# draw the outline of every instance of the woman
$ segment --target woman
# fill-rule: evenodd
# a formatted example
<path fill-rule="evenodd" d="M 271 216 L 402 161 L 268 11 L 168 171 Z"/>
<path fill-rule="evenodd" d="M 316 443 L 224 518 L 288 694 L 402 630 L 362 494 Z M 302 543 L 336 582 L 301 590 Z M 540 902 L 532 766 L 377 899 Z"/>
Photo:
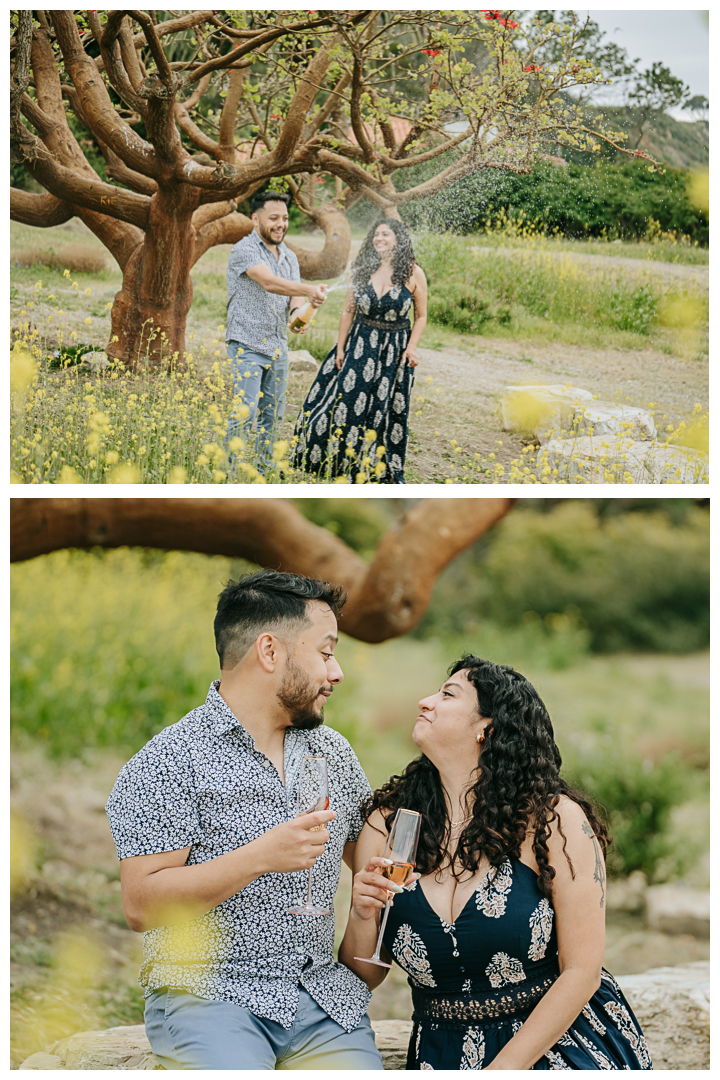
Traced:
<path fill-rule="evenodd" d="M 408 435 L 407 422 L 419 340 L 426 323 L 427 284 L 424 273 L 416 263 L 409 234 L 402 222 L 387 218 L 376 223 L 365 238 L 352 268 L 351 282 L 341 316 L 337 346 L 328 354 L 309 391 L 296 424 L 292 461 L 295 467 L 333 477 L 347 475 L 351 482 L 405 483 L 403 474 Z M 407 316 L 412 305 L 415 314 L 412 329 Z"/>
<path fill-rule="evenodd" d="M 604 945 L 605 887 L 604 853 L 610 838 L 589 802 L 559 778 L 560 759 L 548 713 L 533 687 L 513 669 L 467 655 L 452 666 L 449 679 L 437 693 L 422 700 L 412 737 L 422 754 L 374 794 L 365 826 L 357 843 L 351 913 L 339 958 L 374 989 L 387 971 L 354 959 L 373 955 L 379 912 L 391 887 L 393 900 L 384 936 L 384 948 L 408 973 L 415 1010 L 407 1069 L 652 1069 L 646 1041 L 616 981 L 601 968 Z M 423 813 L 415 876 L 404 890 L 381 878 L 382 855 L 395 812 L 400 806 Z"/>

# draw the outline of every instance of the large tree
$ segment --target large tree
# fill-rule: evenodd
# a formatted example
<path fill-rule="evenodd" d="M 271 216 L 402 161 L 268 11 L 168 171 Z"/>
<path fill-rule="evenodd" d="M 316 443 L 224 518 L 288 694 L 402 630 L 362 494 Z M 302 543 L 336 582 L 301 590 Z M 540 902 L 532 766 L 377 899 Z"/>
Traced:
<path fill-rule="evenodd" d="M 174 352 L 183 360 L 186 317 L 192 301 L 191 267 L 213 245 L 236 242 L 253 227 L 237 206 L 274 177 L 288 185 L 300 209 L 326 232 L 322 253 L 297 250 L 303 276 L 315 280 L 340 274 L 347 264 L 351 235 L 343 212 L 363 197 L 388 214 L 398 216 L 405 203 L 438 191 L 469 174 L 488 168 L 527 174 L 542 151 L 560 145 L 590 149 L 610 133 L 587 130 L 570 93 L 602 79 L 601 70 L 583 56 L 583 28 L 571 12 L 518 21 L 499 11 L 295 11 L 89 12 L 50 11 L 12 12 L 11 154 L 46 192 L 11 191 L 12 218 L 44 228 L 78 216 L 103 242 L 123 271 L 123 283 L 113 306 L 109 355 L 131 366 L 146 356 L 155 365 Z M 397 173 L 438 158 L 436 175 L 420 184 L 394 183 Z M 105 179 L 91 166 L 80 144 L 89 137 L 105 157 Z M 325 198 L 317 199 L 317 182 L 327 182 Z"/>

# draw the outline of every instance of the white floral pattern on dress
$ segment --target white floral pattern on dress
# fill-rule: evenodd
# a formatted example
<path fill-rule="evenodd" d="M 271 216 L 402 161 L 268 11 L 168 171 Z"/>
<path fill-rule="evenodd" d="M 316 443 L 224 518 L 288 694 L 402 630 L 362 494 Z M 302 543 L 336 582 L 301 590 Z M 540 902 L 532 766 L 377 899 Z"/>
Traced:
<path fill-rule="evenodd" d="M 320 384 L 316 382 L 311 389 L 307 399 L 309 403 L 313 401 L 317 395 L 320 388 Z"/>
<path fill-rule="evenodd" d="M 342 401 L 336 408 L 333 415 L 333 425 L 343 425 L 347 418 L 347 405 Z"/>
<path fill-rule="evenodd" d="M 377 329 L 372 329 L 370 336 L 370 345 L 372 349 L 376 349 L 378 345 L 379 337 Z"/>
<path fill-rule="evenodd" d="M 356 374 L 354 369 L 349 369 L 343 380 L 343 388 L 345 392 L 350 393 L 354 389 L 356 381 Z"/>
<path fill-rule="evenodd" d="M 402 440 L 403 434 L 403 430 L 400 424 L 396 423 L 393 427 L 390 435 L 390 439 L 392 443 L 396 444 Z"/>
<path fill-rule="evenodd" d="M 462 1056 L 459 1067 L 460 1070 L 478 1070 L 482 1068 L 485 1054 L 485 1044 L 484 1035 L 481 1029 L 473 1027 L 468 1027 L 464 1037 L 462 1049 Z"/>
<path fill-rule="evenodd" d="M 371 355 L 366 362 L 363 371 L 363 378 L 367 383 L 373 378 L 375 370 L 375 361 Z"/>
<path fill-rule="evenodd" d="M 614 1067 L 609 1060 L 606 1055 L 587 1038 L 580 1033 L 576 1031 L 575 1034 L 577 1040 L 585 1047 L 592 1057 L 597 1063 L 602 1070 L 613 1070 Z"/>
<path fill-rule="evenodd" d="M 475 891 L 475 898 L 477 909 L 487 917 L 498 918 L 505 914 L 507 899 L 512 886 L 512 864 L 507 857 L 499 867 L 491 867 L 487 875 Z"/>
<path fill-rule="evenodd" d="M 571 1069 L 571 1066 L 565 1062 L 561 1055 L 549 1049 L 544 1056 L 550 1063 L 550 1069 L 552 1070 Z"/>
<path fill-rule="evenodd" d="M 498 988 L 504 985 L 520 983 L 527 978 L 520 959 L 510 957 L 507 953 L 501 951 L 494 954 L 485 971 L 493 987 Z"/>
<path fill-rule="evenodd" d="M 367 396 L 365 392 L 361 392 L 358 396 L 354 408 L 355 415 L 359 417 L 363 412 L 365 408 L 367 400 Z"/>
<path fill-rule="evenodd" d="M 407 923 L 402 923 L 398 929 L 392 949 L 393 954 L 398 962 L 408 973 L 412 981 L 422 986 L 434 987 L 437 985 L 433 977 L 427 957 L 427 949 L 421 938 L 411 928 Z"/>
<path fill-rule="evenodd" d="M 378 387 L 377 392 L 377 396 L 380 401 L 384 401 L 388 395 L 389 387 L 389 381 L 387 377 L 383 377 Z"/>
<path fill-rule="evenodd" d="M 606 1034 L 606 1028 L 589 1003 L 582 1008 L 582 1014 L 588 1021 L 590 1025 L 596 1033 L 602 1036 Z"/>
<path fill-rule="evenodd" d="M 652 1069 L 651 1059 L 646 1040 L 636 1027 L 628 1011 L 620 1001 L 608 1001 L 604 1007 L 606 1012 L 616 1023 L 621 1033 L 628 1041 L 632 1047 L 640 1063 L 642 1069 Z"/>
<path fill-rule="evenodd" d="M 322 414 L 319 418 L 315 427 L 315 430 L 318 435 L 322 435 L 327 429 L 328 423 L 328 419 L 327 414 Z"/>
<path fill-rule="evenodd" d="M 552 932 L 554 912 L 552 907 L 546 898 L 542 898 L 530 916 L 529 923 L 531 931 L 531 941 L 528 953 L 529 960 L 537 961 L 544 958 Z"/>
<path fill-rule="evenodd" d="M 359 359 L 363 355 L 364 347 L 364 339 L 360 336 L 358 336 L 355 346 L 353 354 L 353 359 Z"/>

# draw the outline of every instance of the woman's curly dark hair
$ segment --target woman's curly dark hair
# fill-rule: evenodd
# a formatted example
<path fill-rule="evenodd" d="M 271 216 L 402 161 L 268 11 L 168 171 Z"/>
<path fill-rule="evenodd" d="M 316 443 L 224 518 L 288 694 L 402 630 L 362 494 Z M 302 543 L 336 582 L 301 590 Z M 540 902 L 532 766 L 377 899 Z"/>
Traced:
<path fill-rule="evenodd" d="M 397 243 L 393 253 L 392 280 L 393 285 L 402 286 L 409 280 L 416 263 L 409 232 L 404 223 L 395 219 L 381 217 L 374 223 L 366 236 L 352 265 L 352 281 L 356 294 L 367 286 L 373 273 L 378 269 L 382 259 L 373 246 L 373 239 L 378 226 L 387 225 L 395 234 Z"/>
<path fill-rule="evenodd" d="M 528 828 L 534 828 L 533 850 L 540 873 L 539 888 L 549 899 L 555 871 L 548 861 L 548 840 L 551 822 L 557 819 L 560 835 L 566 840 L 556 808 L 561 794 L 581 806 L 605 854 L 611 841 L 609 833 L 589 801 L 560 777 L 561 757 L 555 742 L 551 720 L 543 703 L 533 686 L 516 670 L 466 654 L 449 668 L 449 676 L 463 670 L 477 692 L 479 716 L 490 719 L 479 761 L 477 778 L 467 794 L 474 797 L 471 819 L 462 832 L 450 868 L 457 879 L 463 871 L 476 872 L 483 855 L 497 868 L 508 855 L 518 858 Z M 376 791 L 366 808 L 366 818 L 377 808 L 384 812 L 388 833 L 399 807 L 421 811 L 423 819 L 415 869 L 422 875 L 438 871 L 445 860 L 450 821 L 445 794 L 436 766 L 423 754 Z M 574 876 L 570 855 L 564 852 Z"/>

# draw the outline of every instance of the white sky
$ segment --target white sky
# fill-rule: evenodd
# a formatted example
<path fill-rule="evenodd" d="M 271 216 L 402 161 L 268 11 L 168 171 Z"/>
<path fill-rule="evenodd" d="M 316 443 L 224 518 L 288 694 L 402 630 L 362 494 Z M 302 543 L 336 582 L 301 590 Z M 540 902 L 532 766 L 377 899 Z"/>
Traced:
<path fill-rule="evenodd" d="M 576 9 L 579 14 L 588 14 L 607 34 L 606 40 L 613 40 L 626 49 L 631 60 L 639 57 L 641 71 L 657 60 L 667 65 L 673 74 L 687 84 L 693 94 L 702 94 L 709 98 L 709 32 L 706 11 L 701 9 L 679 10 L 591 10 L 587 12 Z M 691 120 L 691 114 L 678 110 L 675 114 L 678 119 Z M 610 103 L 611 87 L 602 99 Z"/>

